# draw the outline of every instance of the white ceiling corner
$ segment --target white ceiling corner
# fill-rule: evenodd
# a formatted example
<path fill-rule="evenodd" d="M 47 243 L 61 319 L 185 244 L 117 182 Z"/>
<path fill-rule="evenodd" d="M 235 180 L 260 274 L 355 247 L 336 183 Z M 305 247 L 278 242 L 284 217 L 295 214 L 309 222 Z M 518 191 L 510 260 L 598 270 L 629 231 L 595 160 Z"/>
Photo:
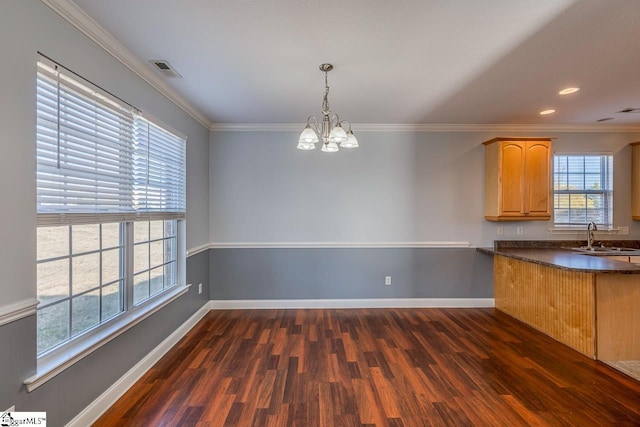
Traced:
<path fill-rule="evenodd" d="M 152 70 L 147 63 L 134 54 L 71 0 L 40 0 L 123 64 L 174 103 L 194 119 L 207 128 L 211 127 L 210 119 L 174 88 Z"/>

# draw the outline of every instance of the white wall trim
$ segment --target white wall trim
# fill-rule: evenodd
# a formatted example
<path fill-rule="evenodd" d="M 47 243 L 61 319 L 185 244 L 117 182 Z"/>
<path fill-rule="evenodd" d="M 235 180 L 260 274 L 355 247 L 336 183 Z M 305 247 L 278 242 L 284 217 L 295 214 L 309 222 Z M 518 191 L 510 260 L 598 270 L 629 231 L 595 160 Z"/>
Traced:
<path fill-rule="evenodd" d="M 465 241 L 409 241 L 405 242 L 213 242 L 209 244 L 209 248 L 213 249 L 234 248 L 337 248 L 469 248 L 472 243 Z"/>
<path fill-rule="evenodd" d="M 154 365 L 158 361 L 190 331 L 210 310 L 210 302 L 205 304 L 177 329 L 166 338 L 156 347 L 110 387 L 67 424 L 68 427 L 82 427 L 91 425 L 108 409 Z"/>
<path fill-rule="evenodd" d="M 164 80 L 160 75 L 155 73 L 149 65 L 135 55 L 71 0 L 40 0 L 46 5 L 128 68 L 206 128 L 210 128 L 212 124 L 210 119 Z"/>
<path fill-rule="evenodd" d="M 29 298 L 5 305 L 0 306 L 0 326 L 4 325 L 28 316 L 36 314 L 36 308 L 39 303 L 38 299 Z"/>
<path fill-rule="evenodd" d="M 212 309 L 293 309 L 316 308 L 479 308 L 494 307 L 494 298 L 372 298 L 370 299 L 309 299 L 273 300 L 269 299 L 259 300 L 210 300 Z"/>
<path fill-rule="evenodd" d="M 530 124 L 389 124 L 356 123 L 352 124 L 354 131 L 373 132 L 398 132 L 402 131 L 411 132 L 488 132 L 492 133 L 499 132 L 503 133 L 532 132 L 640 132 L 640 126 L 635 124 Z M 213 123 L 210 127 L 210 131 L 214 132 L 235 131 L 254 131 L 258 132 L 273 131 L 290 131 L 301 132 L 305 125 L 304 123 Z"/>
<path fill-rule="evenodd" d="M 210 249 L 211 245 L 212 244 L 208 243 L 206 244 L 200 245 L 193 248 L 187 250 L 187 255 L 185 256 L 190 257 Z"/>

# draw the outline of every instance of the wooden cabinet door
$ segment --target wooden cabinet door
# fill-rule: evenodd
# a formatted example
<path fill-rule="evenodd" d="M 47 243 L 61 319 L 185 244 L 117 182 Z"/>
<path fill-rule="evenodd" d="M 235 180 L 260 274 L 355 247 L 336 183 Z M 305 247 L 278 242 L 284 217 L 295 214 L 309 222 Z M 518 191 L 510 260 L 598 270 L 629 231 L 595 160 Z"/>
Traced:
<path fill-rule="evenodd" d="M 485 219 L 493 221 L 550 220 L 551 182 L 550 172 L 551 168 L 551 140 L 543 138 L 494 138 L 484 142 L 485 148 Z"/>
<path fill-rule="evenodd" d="M 501 148 L 501 162 L 500 211 L 500 216 L 519 216 L 523 215 L 523 199 L 524 186 L 525 148 L 525 144 L 521 142 L 503 142 Z"/>
<path fill-rule="evenodd" d="M 550 182 L 550 143 L 547 141 L 532 141 L 526 143 L 525 152 L 524 201 L 523 212 L 525 216 L 542 216 L 546 217 L 550 216 L 550 191 L 551 187 Z"/>

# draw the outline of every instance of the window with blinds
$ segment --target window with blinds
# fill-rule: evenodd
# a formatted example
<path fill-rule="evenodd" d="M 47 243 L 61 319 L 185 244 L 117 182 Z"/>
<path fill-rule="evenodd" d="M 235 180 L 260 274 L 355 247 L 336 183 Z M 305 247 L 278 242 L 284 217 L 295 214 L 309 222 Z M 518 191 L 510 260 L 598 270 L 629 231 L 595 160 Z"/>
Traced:
<path fill-rule="evenodd" d="M 37 94 L 37 208 L 39 225 L 112 222 L 142 219 L 182 219 L 186 210 L 185 189 L 185 140 L 138 114 L 130 107 L 52 62 L 42 58 L 38 63 Z"/>
<path fill-rule="evenodd" d="M 152 300 L 178 284 L 179 278 L 183 278 L 186 253 L 180 242 L 186 208 L 185 185 L 186 139 L 146 117 L 130 105 L 42 55 L 37 62 L 37 114 L 36 147 L 37 179 L 37 296 L 39 300 L 37 322 L 37 356 L 45 359 L 67 354 L 67 344 L 79 342 L 99 329 L 101 325 L 116 319 L 125 319 L 134 307 L 153 306 Z"/>
<path fill-rule="evenodd" d="M 554 159 L 554 226 L 585 225 L 591 222 L 610 228 L 613 224 L 613 156 L 604 154 L 579 155 L 561 154 L 555 154 Z"/>

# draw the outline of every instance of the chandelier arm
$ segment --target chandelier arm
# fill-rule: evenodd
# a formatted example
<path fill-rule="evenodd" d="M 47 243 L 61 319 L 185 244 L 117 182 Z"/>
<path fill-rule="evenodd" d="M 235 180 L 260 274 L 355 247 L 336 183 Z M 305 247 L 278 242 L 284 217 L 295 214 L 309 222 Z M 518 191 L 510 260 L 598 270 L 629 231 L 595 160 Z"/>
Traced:
<path fill-rule="evenodd" d="M 342 127 L 343 122 L 344 124 L 345 122 L 348 126 L 348 132 L 351 132 L 351 122 L 347 121 L 348 120 L 344 120 L 339 122 Z"/>
<path fill-rule="evenodd" d="M 320 137 L 321 133 L 319 130 L 318 125 L 318 121 L 316 116 L 310 115 L 307 120 L 306 125 L 313 129 Z"/>

